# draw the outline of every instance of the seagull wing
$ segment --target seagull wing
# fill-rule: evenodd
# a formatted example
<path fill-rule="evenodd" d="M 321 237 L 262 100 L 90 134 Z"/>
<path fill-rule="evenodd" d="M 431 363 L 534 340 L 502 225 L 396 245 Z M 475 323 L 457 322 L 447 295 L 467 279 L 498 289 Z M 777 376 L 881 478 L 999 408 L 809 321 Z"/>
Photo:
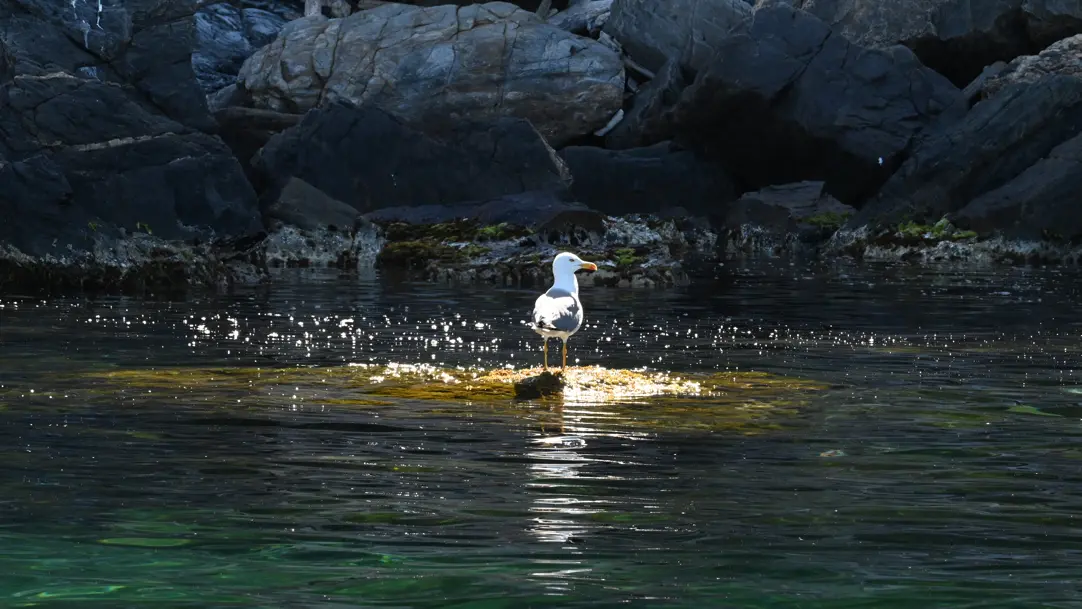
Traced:
<path fill-rule="evenodd" d="M 577 298 L 568 291 L 552 288 L 537 298 L 533 313 L 533 321 L 535 328 L 539 329 L 572 333 L 577 331 L 583 322 L 583 311 Z"/>

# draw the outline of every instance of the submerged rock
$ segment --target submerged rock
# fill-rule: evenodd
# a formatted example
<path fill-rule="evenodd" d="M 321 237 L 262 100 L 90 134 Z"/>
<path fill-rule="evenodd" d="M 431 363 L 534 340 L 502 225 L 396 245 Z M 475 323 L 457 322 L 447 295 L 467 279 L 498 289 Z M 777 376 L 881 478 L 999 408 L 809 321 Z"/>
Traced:
<path fill-rule="evenodd" d="M 238 81 L 256 106 L 280 111 L 303 112 L 327 101 L 344 100 L 360 105 L 374 104 L 424 131 L 447 129 L 464 119 L 490 120 L 508 116 L 528 119 L 554 146 L 603 127 L 621 107 L 624 84 L 623 64 L 616 53 L 597 42 L 544 23 L 535 15 L 502 1 L 465 6 L 445 5 L 424 8 L 393 2 L 340 19 L 306 17 L 287 24 L 276 41 L 254 53 L 244 64 Z"/>
<path fill-rule="evenodd" d="M 606 404 L 606 425 L 647 430 L 753 431 L 768 429 L 774 418 L 795 415 L 810 397 L 830 387 L 818 381 L 751 372 L 673 373 L 661 371 L 608 369 L 594 366 L 570 368 L 563 377 L 563 389 L 539 402 L 515 399 L 515 384 L 540 373 L 540 369 L 476 368 L 450 368 L 430 365 L 393 363 L 322 367 L 227 369 L 189 367 L 119 370 L 88 373 L 96 386 L 143 390 L 132 395 L 153 395 L 160 390 L 183 396 L 188 401 L 221 401 L 221 395 L 244 394 L 246 409 L 281 408 L 284 398 L 294 409 L 304 409 L 309 402 L 325 412 L 329 409 L 344 411 L 407 407 L 411 417 L 440 416 L 474 416 L 480 407 L 488 415 L 524 417 L 534 420 L 542 414 L 541 425 L 575 424 L 577 418 L 560 407 L 578 404 Z M 555 405 L 555 421 L 538 410 L 538 406 Z"/>

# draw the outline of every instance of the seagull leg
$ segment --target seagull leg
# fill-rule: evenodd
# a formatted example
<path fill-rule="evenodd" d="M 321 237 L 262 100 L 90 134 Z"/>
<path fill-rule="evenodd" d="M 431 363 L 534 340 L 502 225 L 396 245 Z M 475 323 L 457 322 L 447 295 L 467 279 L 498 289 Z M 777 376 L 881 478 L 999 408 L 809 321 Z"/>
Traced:
<path fill-rule="evenodd" d="M 548 352 L 547 347 L 548 338 L 547 337 L 543 339 L 543 354 L 544 352 L 543 361 L 543 369 L 547 371 L 548 370 L 547 357 Z"/>
<path fill-rule="evenodd" d="M 564 371 L 566 369 L 567 351 L 567 342 L 565 338 L 562 342 L 562 364 L 561 371 Z"/>

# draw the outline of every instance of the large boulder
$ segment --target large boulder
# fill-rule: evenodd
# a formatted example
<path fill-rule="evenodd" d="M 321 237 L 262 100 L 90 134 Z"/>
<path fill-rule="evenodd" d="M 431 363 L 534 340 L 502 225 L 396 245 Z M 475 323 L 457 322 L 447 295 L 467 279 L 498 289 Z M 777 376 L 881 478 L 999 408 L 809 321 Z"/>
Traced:
<path fill-rule="evenodd" d="M 48 75 L 20 75 L 0 87 L 0 167 L 0 212 L 6 220 L 0 228 L 0 244 L 8 244 L 31 256 L 55 256 L 92 249 L 99 238 L 136 232 L 149 233 L 165 239 L 207 239 L 252 233 L 261 229 L 255 195 L 229 149 L 217 138 L 191 129 L 163 115 L 129 87 L 56 73 Z"/>
<path fill-rule="evenodd" d="M 758 6 L 783 2 L 813 13 L 855 43 L 871 48 L 885 48 L 901 43 L 912 49 L 925 64 L 945 75 L 960 87 L 976 76 L 985 65 L 1036 51 L 1061 38 L 1082 32 L 1082 4 L 1057 0 L 989 0 L 978 2 L 963 0 L 758 0 Z"/>
<path fill-rule="evenodd" d="M 829 27 L 811 14 L 782 5 L 760 8 L 747 23 L 716 44 L 716 57 L 699 72 L 674 105 L 665 112 L 666 129 L 654 129 L 660 135 L 672 134 L 678 142 L 705 155 L 721 159 L 742 191 L 804 180 L 824 180 L 828 191 L 845 204 L 857 204 L 874 193 L 906 154 L 915 135 L 935 121 L 959 119 L 966 110 L 960 91 L 940 75 L 922 65 L 912 53 L 899 45 L 886 50 L 868 50 L 832 33 Z"/>
<path fill-rule="evenodd" d="M 669 59 L 680 60 L 686 53 L 694 68 L 702 67 L 697 62 L 708 60 L 712 54 L 708 51 L 714 44 L 727 36 L 730 29 L 746 20 L 753 10 L 745 0 L 672 0 L 661 2 L 654 0 L 614 0 L 611 14 L 604 26 L 604 31 L 618 40 L 632 58 L 649 70 L 658 70 Z"/>
<path fill-rule="evenodd" d="M 171 118 L 187 126 L 208 130 L 215 128 L 191 65 L 195 0 L 115 0 L 111 2 L 57 2 L 53 0 L 0 0 L 0 81 L 18 75 L 43 75 L 59 71 L 91 79 L 128 84 Z"/>
<path fill-rule="evenodd" d="M 340 19 L 311 16 L 288 23 L 274 42 L 258 51 L 244 63 L 238 82 L 256 107 L 300 113 L 327 101 L 342 100 L 360 105 L 375 104 L 425 131 L 448 129 L 464 119 L 478 120 L 511 117 L 526 118 L 555 146 L 604 126 L 622 105 L 624 86 L 623 62 L 615 52 L 601 44 L 546 24 L 533 14 L 506 3 L 493 2 L 462 7 L 447 5 L 425 8 L 400 4 L 388 4 Z"/>
<path fill-rule="evenodd" d="M 954 218 L 958 226 L 984 234 L 998 232 L 1014 237 L 1033 239 L 1057 239 L 1076 240 L 1082 237 L 1082 207 L 1079 203 L 1079 195 L 1082 191 L 1082 133 L 1069 139 L 1055 148 L 1045 157 L 1002 186 L 982 194 L 961 209 Z"/>
<path fill-rule="evenodd" d="M 978 209 L 997 205 L 995 199 L 1020 194 L 1011 188 L 999 190 L 1046 157 L 1058 146 L 1082 132 L 1082 80 L 1067 75 L 1048 75 L 1036 81 L 1014 83 L 991 98 L 976 104 L 963 120 L 932 129 L 917 141 L 910 157 L 882 188 L 881 192 L 850 220 L 848 228 L 872 227 L 886 229 L 903 222 L 933 223 L 986 194 Z M 1044 167 L 1028 175 L 1016 184 L 1033 184 L 1034 177 L 1057 171 L 1054 167 L 1072 158 L 1075 148 L 1067 147 L 1048 160 Z M 1075 206 L 1074 198 L 1063 200 L 1062 205 Z M 1048 190 L 1027 195 L 1037 197 L 1047 196 Z M 1028 199 L 1023 197 L 1016 202 L 1021 204 Z"/>
<path fill-rule="evenodd" d="M 334 102 L 309 112 L 299 124 L 271 138 L 253 162 L 268 182 L 281 185 L 294 176 L 365 213 L 383 207 L 446 204 L 474 201 L 534 190 L 563 190 L 570 184 L 570 175 L 559 157 L 524 119 L 503 118 L 493 121 L 461 123 L 441 140 L 413 129 L 394 116 L 375 106 L 356 107 L 345 102 Z"/>
<path fill-rule="evenodd" d="M 733 185 L 721 167 L 714 163 L 696 158 L 692 152 L 676 149 L 667 142 L 648 147 L 623 150 L 610 150 L 588 146 L 572 146 L 562 149 L 559 153 L 573 175 L 571 194 L 574 199 L 602 212 L 613 215 L 636 213 L 657 213 L 666 208 L 681 207 L 697 216 L 715 213 L 734 198 Z"/>
<path fill-rule="evenodd" d="M 258 8 L 247 7 L 240 3 L 222 1 L 204 6 L 195 14 L 195 46 L 191 61 L 200 86 L 209 94 L 235 83 L 237 75 L 244 61 L 257 49 L 273 41 L 287 21 L 301 17 L 299 13 L 291 14 L 281 9 L 276 12 Z"/>

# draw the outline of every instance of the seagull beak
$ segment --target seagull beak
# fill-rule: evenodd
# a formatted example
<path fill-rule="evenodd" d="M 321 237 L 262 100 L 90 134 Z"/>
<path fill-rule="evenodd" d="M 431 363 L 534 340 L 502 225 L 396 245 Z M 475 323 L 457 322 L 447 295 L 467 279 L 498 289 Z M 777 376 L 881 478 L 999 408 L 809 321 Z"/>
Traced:
<path fill-rule="evenodd" d="M 583 262 L 579 268 L 584 269 L 590 271 L 597 271 L 598 268 L 596 264 L 591 262 Z"/>

